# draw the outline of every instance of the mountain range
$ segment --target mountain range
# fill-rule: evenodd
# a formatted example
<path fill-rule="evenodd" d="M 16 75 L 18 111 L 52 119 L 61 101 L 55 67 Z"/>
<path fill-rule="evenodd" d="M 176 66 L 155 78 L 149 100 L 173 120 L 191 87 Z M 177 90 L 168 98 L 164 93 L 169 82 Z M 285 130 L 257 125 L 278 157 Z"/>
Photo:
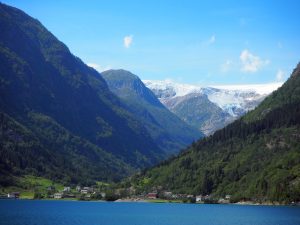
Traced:
<path fill-rule="evenodd" d="M 155 142 L 162 149 L 169 155 L 177 153 L 196 140 L 204 136 L 200 131 L 190 126 L 184 122 L 174 114 L 170 112 L 144 84 L 139 78 L 139 77 L 125 70 L 109 70 L 101 73 L 102 76 L 106 81 L 111 91 L 119 97 L 122 101 L 126 103 L 128 111 L 129 111 L 142 122 Z"/>
<path fill-rule="evenodd" d="M 275 83 L 264 85 L 246 85 L 224 86 L 217 86 L 207 87 L 178 83 L 168 80 L 161 81 L 143 80 L 143 81 L 148 88 L 152 90 L 162 103 L 171 111 L 188 124 L 198 129 L 206 135 L 209 135 L 213 133 L 217 130 L 224 127 L 228 124 L 239 118 L 247 112 L 254 109 L 265 97 L 282 85 L 282 83 Z"/>
<path fill-rule="evenodd" d="M 129 111 L 126 104 L 113 93 L 109 89 L 105 81 L 98 72 L 84 63 L 70 52 L 67 46 L 60 41 L 37 20 L 32 18 L 20 10 L 0 3 L 0 116 L 1 120 L 0 147 L 0 184 L 10 184 L 16 177 L 28 174 L 45 177 L 67 183 L 87 183 L 98 180 L 109 181 L 114 181 L 126 176 L 139 169 L 152 166 L 165 158 L 166 154 L 151 137 L 143 122 L 138 120 L 134 114 Z"/>
<path fill-rule="evenodd" d="M 64 184 L 74 184 L 88 185 L 100 181 L 113 183 L 130 176 L 126 181 L 112 186 L 126 188 L 139 193 L 146 193 L 152 191 L 170 191 L 177 193 L 209 195 L 213 198 L 231 195 L 231 201 L 251 200 L 260 202 L 273 201 L 288 203 L 300 202 L 300 63 L 296 67 L 291 76 L 284 84 L 273 84 L 268 86 L 234 87 L 202 87 L 158 81 L 141 81 L 136 75 L 124 70 L 109 70 L 101 74 L 87 65 L 71 53 L 67 46 L 60 41 L 39 22 L 20 10 L 0 3 L 0 187 L 7 187 L 12 185 L 19 186 L 18 179 L 25 175 L 43 177 Z"/>
<path fill-rule="evenodd" d="M 239 119 L 222 129 L 217 131 L 212 135 L 196 142 L 178 155 L 132 178 L 129 183 L 139 192 L 156 191 L 163 190 L 178 193 L 209 195 L 210 198 L 217 198 L 231 196 L 231 202 L 243 201 L 292 203 L 300 201 L 300 75 L 300 64 L 298 64 L 289 79 L 277 90 L 267 97 L 253 110 L 247 113 Z"/>

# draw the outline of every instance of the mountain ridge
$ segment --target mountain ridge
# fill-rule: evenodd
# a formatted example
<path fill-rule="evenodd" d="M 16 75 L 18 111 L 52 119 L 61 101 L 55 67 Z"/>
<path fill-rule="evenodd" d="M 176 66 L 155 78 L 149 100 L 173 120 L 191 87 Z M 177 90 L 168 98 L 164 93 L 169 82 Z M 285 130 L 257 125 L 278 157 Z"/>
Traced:
<path fill-rule="evenodd" d="M 190 125 L 209 135 L 240 117 L 257 106 L 263 99 L 275 89 L 282 85 L 280 83 L 273 83 L 266 86 L 256 84 L 248 86 L 244 85 L 217 86 L 209 87 L 177 83 L 169 80 L 163 81 L 158 81 L 144 80 L 146 86 L 152 90 L 163 104 L 170 110 Z"/>
<path fill-rule="evenodd" d="M 56 179 L 75 180 L 76 174 L 67 173 L 62 177 L 59 171 L 71 168 L 85 176 L 80 176 L 81 182 L 89 182 L 93 180 L 114 180 L 119 179 L 138 169 L 153 165 L 165 157 L 165 153 L 155 143 L 141 122 L 135 119 L 133 115 L 126 109 L 120 99 L 110 91 L 105 81 L 97 71 L 86 65 L 77 57 L 72 54 L 65 44 L 61 42 L 38 21 L 20 10 L 1 3 L 0 8 L 0 27 L 1 31 L 0 40 L 0 111 L 4 116 L 3 122 L 8 121 L 12 127 L 4 126 L 1 138 L 1 153 L 3 157 L 0 168 L 2 172 L 8 171 L 12 175 L 27 173 L 34 173 Z M 15 129 L 19 125 L 15 124 L 20 124 L 27 129 L 16 129 L 21 132 L 18 136 L 28 135 L 41 146 L 39 154 L 44 157 L 49 152 L 56 152 L 58 148 L 67 155 L 57 153 L 58 159 L 49 161 L 49 165 L 43 165 L 44 174 L 39 173 L 40 164 L 36 163 L 33 158 L 24 156 L 27 162 L 21 159 L 19 150 L 26 149 L 26 155 L 35 150 L 26 147 L 28 143 L 13 145 L 6 137 L 7 130 Z M 90 157 L 83 156 L 85 153 L 94 155 L 98 159 L 99 165 Z M 85 167 L 78 164 L 80 158 Z M 12 156 L 16 159 L 7 159 Z M 51 167 L 56 168 L 51 172 Z M 26 165 L 25 170 L 22 165 Z M 104 167 L 107 171 L 103 172 Z M 118 174 L 112 171 L 118 171 Z"/>
<path fill-rule="evenodd" d="M 106 81 L 111 91 L 121 98 L 127 105 L 129 110 L 144 123 L 149 133 L 156 142 L 168 155 L 177 153 L 195 140 L 203 136 L 200 132 L 184 123 L 184 122 L 168 110 L 157 98 L 151 90 L 147 88 L 141 80 L 135 75 L 125 70 L 109 70 L 101 73 Z"/>
<path fill-rule="evenodd" d="M 216 132 L 212 135 L 196 142 L 180 154 L 130 179 L 129 184 L 140 192 L 165 190 L 180 193 L 199 195 L 208 195 L 212 199 L 224 198 L 229 195 L 231 202 L 247 201 L 262 202 L 276 202 L 289 204 L 300 201 L 300 93 L 300 71 L 298 65 L 288 80 L 278 89 L 269 96 L 255 109 L 239 119 Z"/>

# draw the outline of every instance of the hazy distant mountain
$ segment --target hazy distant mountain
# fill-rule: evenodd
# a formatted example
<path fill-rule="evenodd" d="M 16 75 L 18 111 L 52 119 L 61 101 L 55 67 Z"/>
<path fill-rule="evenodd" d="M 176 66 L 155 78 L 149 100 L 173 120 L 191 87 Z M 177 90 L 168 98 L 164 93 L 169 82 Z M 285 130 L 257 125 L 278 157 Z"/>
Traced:
<path fill-rule="evenodd" d="M 197 128 L 204 133 L 208 135 L 221 128 L 243 115 L 250 110 L 254 109 L 266 96 L 279 87 L 281 83 L 270 84 L 265 86 L 261 85 L 243 86 L 231 86 L 209 87 L 203 87 L 185 84 L 181 84 L 170 81 L 158 81 L 144 80 L 145 85 L 152 90 L 162 103 L 179 117 L 189 124 Z"/>
<path fill-rule="evenodd" d="M 40 22 L 17 9 L 0 3 L 0 117 L 1 121 L 0 128 L 0 184 L 11 175 L 33 174 L 74 183 L 101 180 L 114 180 L 126 176 L 135 169 L 151 166 L 158 162 L 165 157 L 165 153 L 157 146 L 142 123 L 131 114 L 117 96 L 110 91 L 106 83 L 98 72 L 85 64 L 70 52 L 68 48 L 47 30 Z"/>
<path fill-rule="evenodd" d="M 191 127 L 180 119 L 166 108 L 156 97 L 151 90 L 149 90 L 137 76 L 125 70 L 109 70 L 101 73 L 104 79 L 105 79 L 111 91 L 121 98 L 127 105 L 127 109 L 137 117 L 145 126 L 153 139 L 158 145 L 161 148 L 167 152 L 167 154 L 172 154 L 177 153 L 182 149 L 204 135 L 200 131 Z"/>

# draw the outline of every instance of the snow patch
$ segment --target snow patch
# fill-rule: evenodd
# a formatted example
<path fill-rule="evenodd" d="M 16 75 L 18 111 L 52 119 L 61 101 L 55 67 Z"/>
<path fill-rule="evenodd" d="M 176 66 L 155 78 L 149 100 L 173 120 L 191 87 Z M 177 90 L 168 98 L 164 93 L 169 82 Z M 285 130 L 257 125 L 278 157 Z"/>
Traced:
<path fill-rule="evenodd" d="M 274 83 L 262 84 L 240 85 L 216 85 L 205 87 L 198 85 L 194 85 L 178 83 L 171 80 L 142 80 L 148 88 L 155 92 L 163 93 L 164 92 L 172 93 L 172 95 L 161 95 L 166 97 L 161 97 L 160 101 L 164 102 L 162 98 L 173 98 L 187 95 L 193 93 L 203 94 L 207 95 L 208 99 L 212 102 L 219 106 L 220 108 L 234 117 L 240 116 L 240 113 L 251 110 L 255 107 L 256 104 L 251 104 L 251 103 L 262 100 L 265 97 L 284 84 L 282 82 Z"/>

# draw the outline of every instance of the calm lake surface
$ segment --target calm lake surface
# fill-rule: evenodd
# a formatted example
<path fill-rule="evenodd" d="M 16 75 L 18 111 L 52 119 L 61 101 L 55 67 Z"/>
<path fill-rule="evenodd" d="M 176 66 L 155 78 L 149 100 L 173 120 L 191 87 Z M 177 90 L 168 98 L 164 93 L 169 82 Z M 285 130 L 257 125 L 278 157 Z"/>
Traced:
<path fill-rule="evenodd" d="M 74 225 L 78 224 L 85 225 L 300 225 L 300 207 L 272 206 L 250 206 L 228 205 L 177 204 L 129 203 L 86 202 L 76 201 L 41 201 L 19 200 L 0 200 L 0 224 L 11 225 Z"/>

